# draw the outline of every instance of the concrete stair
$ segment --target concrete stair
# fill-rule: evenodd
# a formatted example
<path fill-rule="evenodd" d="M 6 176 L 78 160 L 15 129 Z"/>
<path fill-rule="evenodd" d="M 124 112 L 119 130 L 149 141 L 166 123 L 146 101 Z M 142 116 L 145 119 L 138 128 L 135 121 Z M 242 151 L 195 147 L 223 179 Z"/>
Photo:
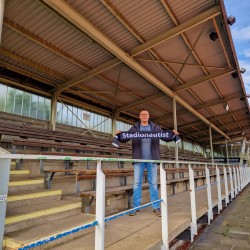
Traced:
<path fill-rule="evenodd" d="M 16 170 L 17 169 L 17 165 L 15 161 L 12 161 L 11 163 L 10 170 Z"/>
<path fill-rule="evenodd" d="M 11 249 L 19 246 L 25 242 L 27 243 L 36 239 L 58 233 L 63 230 L 86 223 L 86 221 L 94 220 L 94 216 L 81 214 L 82 203 L 80 198 L 74 195 L 68 195 L 62 196 L 62 190 L 49 190 L 44 188 L 44 178 L 42 177 L 29 178 L 30 170 L 16 170 L 16 166 L 15 162 L 11 164 L 10 180 L 7 201 L 7 206 L 5 224 L 5 234 L 4 249 Z M 64 239 L 53 242 L 53 246 L 60 244 L 57 242 L 67 242 L 67 237 Z M 79 237 L 89 232 L 82 230 Z M 73 236 L 73 238 L 77 237 L 77 234 Z M 72 238 L 71 235 L 68 240 Z"/>
<path fill-rule="evenodd" d="M 15 247 L 19 247 L 23 244 L 29 243 L 40 239 L 52 236 L 75 227 L 83 225 L 95 220 L 95 216 L 88 214 L 76 214 L 78 215 L 73 215 L 66 217 L 62 219 L 57 219 L 44 224 L 35 226 L 36 227 L 31 227 L 17 231 L 5 234 L 5 250 L 10 249 Z M 87 237 L 90 233 L 94 233 L 94 227 L 92 227 L 55 240 L 34 248 L 35 250 L 44 249 L 49 249 L 73 240 L 86 235 Z M 93 244 L 94 246 L 94 241 Z"/>
<path fill-rule="evenodd" d="M 8 192 L 10 193 L 25 190 L 29 190 L 40 189 L 44 188 L 44 178 L 34 178 L 30 179 L 14 180 L 10 178 L 9 187 Z"/>
<path fill-rule="evenodd" d="M 7 209 L 6 213 L 5 226 L 5 233 L 11 232 L 26 228 L 31 227 L 42 224 L 47 223 L 54 220 L 63 218 L 71 215 L 80 214 L 81 210 L 81 202 L 74 202 L 67 200 L 59 200 L 43 203 L 23 207 L 19 207 Z"/>
<path fill-rule="evenodd" d="M 21 179 L 29 177 L 29 170 L 10 170 L 10 180 Z"/>
<path fill-rule="evenodd" d="M 61 200 L 62 192 L 61 190 L 53 190 L 39 189 L 37 190 L 27 190 L 15 192 L 13 192 L 8 195 L 7 202 L 7 209 L 9 209 L 19 207 L 26 207 L 26 206 L 49 202 L 57 200 Z"/>

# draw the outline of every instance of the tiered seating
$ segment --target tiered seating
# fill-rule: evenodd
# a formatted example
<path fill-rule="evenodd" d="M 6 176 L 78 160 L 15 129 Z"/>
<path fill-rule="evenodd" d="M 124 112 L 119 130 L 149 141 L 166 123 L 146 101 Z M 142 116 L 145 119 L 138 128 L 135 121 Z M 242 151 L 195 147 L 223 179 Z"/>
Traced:
<path fill-rule="evenodd" d="M 8 135 L 16 137 L 17 136 L 21 138 L 14 138 L 13 141 L 7 140 L 3 140 L 0 142 L 12 143 L 13 153 L 16 153 L 16 146 L 22 146 L 25 148 L 26 146 L 36 148 L 41 148 L 41 151 L 48 151 L 49 148 L 55 148 L 62 153 L 64 149 L 65 150 L 69 151 L 73 150 L 77 153 L 85 153 L 86 151 L 95 153 L 99 152 L 102 154 L 111 154 L 128 155 L 132 155 L 131 147 L 131 143 L 125 143 L 127 144 L 119 143 L 119 149 L 112 147 L 112 140 L 103 138 L 97 138 L 75 134 L 49 130 L 50 129 L 40 129 L 21 125 L 17 125 L 12 123 L 8 123 L 1 121 L 0 124 L 0 134 Z M 194 154 L 189 151 L 184 152 L 179 150 L 178 154 L 181 161 L 191 161 L 208 162 L 212 162 L 206 158 L 199 154 Z M 162 159 L 175 160 L 175 154 L 173 150 L 168 150 L 165 146 L 161 146 L 161 155 Z"/>

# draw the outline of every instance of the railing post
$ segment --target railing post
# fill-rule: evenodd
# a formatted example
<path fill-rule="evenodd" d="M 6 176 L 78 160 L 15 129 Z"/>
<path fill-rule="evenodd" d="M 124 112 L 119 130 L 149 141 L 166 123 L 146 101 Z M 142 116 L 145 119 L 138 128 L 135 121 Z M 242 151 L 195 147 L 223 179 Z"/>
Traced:
<path fill-rule="evenodd" d="M 246 167 L 244 165 L 243 170 L 243 177 L 244 183 L 244 187 L 246 187 Z"/>
<path fill-rule="evenodd" d="M 162 220 L 162 237 L 163 243 L 161 249 L 162 250 L 167 250 L 169 249 L 168 232 L 168 218 L 167 199 L 167 185 L 166 176 L 166 172 L 163 167 L 163 163 L 160 163 L 160 175 L 161 193 L 161 198 L 163 201 L 161 202 Z"/>
<path fill-rule="evenodd" d="M 232 170 L 230 166 L 228 167 L 229 169 L 229 174 L 230 180 L 231 194 L 231 201 L 232 201 L 234 197 L 234 192 L 233 181 L 232 177 L 233 179 L 232 174 Z"/>
<path fill-rule="evenodd" d="M 191 216 L 192 214 L 191 224 L 190 229 L 191 227 L 191 242 L 193 242 L 194 236 L 195 235 L 197 235 L 197 227 L 196 210 L 195 192 L 194 175 L 194 173 L 191 167 L 191 164 L 189 164 L 189 174 L 190 186 L 190 190 L 191 208 Z"/>
<path fill-rule="evenodd" d="M 225 167 L 223 167 L 224 175 L 225 188 L 225 192 L 226 198 L 225 196 L 225 201 L 226 207 L 229 202 L 229 196 L 228 187 L 227 176 L 227 172 Z"/>
<path fill-rule="evenodd" d="M 218 214 L 220 214 L 220 210 L 222 210 L 222 206 L 221 191 L 220 176 L 220 171 L 217 166 L 216 164 L 216 171 L 217 183 L 218 199 Z"/>
<path fill-rule="evenodd" d="M 240 175 L 239 171 L 239 167 L 236 168 L 237 174 L 238 187 L 239 193 L 242 189 L 241 188 Z"/>
<path fill-rule="evenodd" d="M 205 169 L 206 176 L 207 190 L 208 206 L 208 225 L 210 225 L 210 222 L 213 218 L 212 203 L 211 192 L 210 177 L 210 172 L 206 164 Z"/>
<path fill-rule="evenodd" d="M 0 249 L 2 249 L 3 243 L 4 233 L 5 219 L 7 203 L 7 199 L 9 180 L 10 170 L 11 160 L 9 159 L 0 159 Z M 1 151 L 0 153 L 1 155 Z"/>
<path fill-rule="evenodd" d="M 241 165 L 239 168 L 240 179 L 241 185 L 241 190 L 245 189 L 244 188 L 243 177 L 243 173 Z"/>
<path fill-rule="evenodd" d="M 234 175 L 235 189 L 235 198 L 237 196 L 238 192 L 237 178 L 237 176 L 235 166 L 233 166 Z"/>
<path fill-rule="evenodd" d="M 95 227 L 95 250 L 104 250 L 104 242 L 105 222 L 105 176 L 101 169 L 101 162 L 99 159 L 97 162 L 96 182 L 96 220 L 98 223 Z"/>
<path fill-rule="evenodd" d="M 245 189 L 245 167 L 242 167 L 242 172 L 243 182 L 243 186 Z"/>

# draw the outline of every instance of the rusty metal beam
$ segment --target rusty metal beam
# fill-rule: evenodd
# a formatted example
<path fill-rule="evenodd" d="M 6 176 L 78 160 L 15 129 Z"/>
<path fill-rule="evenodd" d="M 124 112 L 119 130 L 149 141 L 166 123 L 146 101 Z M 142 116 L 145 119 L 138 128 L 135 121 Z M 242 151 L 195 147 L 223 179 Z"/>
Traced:
<path fill-rule="evenodd" d="M 223 70 L 215 72 L 209 75 L 207 75 L 203 77 L 199 78 L 184 84 L 174 88 L 173 90 L 174 92 L 178 92 L 180 91 L 196 85 L 200 84 L 204 82 L 209 81 L 216 78 L 226 75 L 235 71 L 237 70 L 235 69 L 232 69 L 228 70 Z"/>

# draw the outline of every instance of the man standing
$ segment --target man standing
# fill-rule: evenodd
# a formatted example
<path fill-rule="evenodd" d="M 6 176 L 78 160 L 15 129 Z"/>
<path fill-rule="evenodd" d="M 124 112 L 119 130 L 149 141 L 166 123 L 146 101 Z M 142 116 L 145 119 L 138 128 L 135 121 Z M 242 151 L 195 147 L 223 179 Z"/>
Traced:
<path fill-rule="evenodd" d="M 133 207 L 138 207 L 141 203 L 143 174 L 146 168 L 148 175 L 149 186 L 150 198 L 151 202 L 158 200 L 157 175 L 157 164 L 150 162 L 140 162 L 138 163 L 134 163 L 134 176 L 133 199 Z M 156 160 L 160 160 L 160 151 L 159 138 L 142 138 L 144 139 L 136 138 L 132 138 L 132 158 L 135 159 Z M 149 113 L 146 109 L 142 109 L 139 115 L 140 121 L 135 124 L 129 131 L 130 132 L 147 131 L 160 132 L 164 131 L 160 127 L 149 120 Z M 161 216 L 161 211 L 159 206 L 159 202 L 153 204 L 153 211 L 157 216 Z M 139 210 L 132 212 L 128 215 L 133 216 L 140 212 Z M 174 134 L 176 135 L 180 134 L 177 131 L 173 130 Z M 115 134 L 122 133 L 119 129 Z M 129 141 L 129 139 L 121 141 L 121 142 L 125 142 Z"/>

